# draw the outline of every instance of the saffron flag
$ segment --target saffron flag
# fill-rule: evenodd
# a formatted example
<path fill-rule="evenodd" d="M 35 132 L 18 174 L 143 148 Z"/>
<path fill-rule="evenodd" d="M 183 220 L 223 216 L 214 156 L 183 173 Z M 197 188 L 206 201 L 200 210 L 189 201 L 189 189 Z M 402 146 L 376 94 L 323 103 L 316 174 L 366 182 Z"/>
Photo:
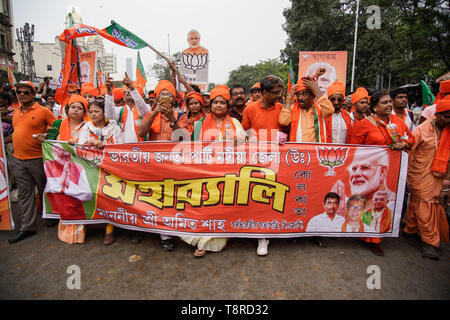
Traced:
<path fill-rule="evenodd" d="M 58 87 L 56 88 L 54 100 L 62 106 L 61 110 L 67 104 L 69 99 L 68 90 L 69 85 L 73 84 L 80 87 L 79 74 L 79 59 L 77 46 L 73 44 L 70 40 L 65 46 L 65 53 L 58 82 L 59 82 Z"/>
<path fill-rule="evenodd" d="M 17 82 L 13 73 L 10 67 L 8 65 L 8 77 L 9 83 L 12 88 L 15 88 L 15 85 Z"/>
<path fill-rule="evenodd" d="M 422 100 L 424 105 L 428 106 L 432 105 L 434 100 L 435 100 L 435 97 L 428 86 L 425 81 L 421 80 L 421 84 Z"/>
<path fill-rule="evenodd" d="M 140 57 L 140 53 L 139 50 L 137 56 L 136 75 L 136 82 L 140 84 L 142 88 L 146 88 L 145 87 L 147 80 L 142 62 Z"/>
<path fill-rule="evenodd" d="M 83 145 L 73 145 L 63 142 L 45 140 L 42 145 L 47 184 L 44 196 L 44 218 L 61 218 L 64 224 L 110 223 L 121 228 L 179 236 L 237 237 L 270 238 L 309 236 L 368 237 L 398 237 L 406 179 L 407 155 L 383 146 L 365 146 L 303 143 L 288 143 L 284 145 L 265 143 L 243 143 L 235 148 L 233 141 L 157 142 L 106 145 L 104 149 Z M 325 211 L 324 198 L 330 191 L 340 195 L 339 206 L 332 212 Z M 361 181 L 359 172 L 351 169 L 360 166 L 369 167 L 374 172 Z M 381 223 L 375 212 L 383 212 L 381 219 L 387 223 Z M 355 207 L 357 211 L 350 213 L 350 207 Z M 382 200 L 375 202 L 374 198 L 379 196 Z M 384 172 L 382 179 L 378 172 Z"/>

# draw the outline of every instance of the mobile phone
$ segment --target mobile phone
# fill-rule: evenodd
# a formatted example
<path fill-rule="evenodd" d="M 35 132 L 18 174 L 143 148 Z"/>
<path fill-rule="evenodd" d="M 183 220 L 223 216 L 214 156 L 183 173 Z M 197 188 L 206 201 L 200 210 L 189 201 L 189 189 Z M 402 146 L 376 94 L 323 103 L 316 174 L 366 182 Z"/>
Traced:
<path fill-rule="evenodd" d="M 167 106 L 167 107 L 171 105 L 171 98 L 166 96 L 162 96 L 164 97 L 160 97 L 159 101 L 161 105 Z"/>

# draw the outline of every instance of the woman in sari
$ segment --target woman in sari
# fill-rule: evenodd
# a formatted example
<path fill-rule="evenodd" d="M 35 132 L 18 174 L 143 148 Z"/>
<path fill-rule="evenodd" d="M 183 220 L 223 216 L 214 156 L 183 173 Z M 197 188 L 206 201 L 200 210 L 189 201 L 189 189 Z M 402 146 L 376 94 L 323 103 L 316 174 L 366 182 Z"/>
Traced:
<path fill-rule="evenodd" d="M 229 140 L 233 141 L 235 145 L 245 141 L 245 132 L 238 120 L 233 118 L 228 115 L 230 96 L 229 91 L 222 87 L 213 89 L 210 93 L 211 101 L 211 113 L 197 122 L 194 128 L 193 136 L 192 140 Z M 194 257 L 203 257 L 206 253 L 206 251 L 219 252 L 225 247 L 228 238 L 196 237 L 192 237 L 181 237 L 182 240 L 191 245 L 197 247 L 194 253 Z"/>
<path fill-rule="evenodd" d="M 119 144 L 124 142 L 123 132 L 114 120 L 109 121 L 105 118 L 104 109 L 104 102 L 101 100 L 94 100 L 88 104 L 88 113 L 91 119 L 81 130 L 78 143 L 81 144 L 87 144 L 92 145 L 98 148 L 102 148 L 107 144 Z M 114 226 L 111 224 L 107 224 L 106 228 L 106 232 L 104 240 L 104 244 L 107 245 L 114 243 Z"/>
<path fill-rule="evenodd" d="M 359 121 L 353 129 L 350 144 L 377 145 L 383 145 L 395 150 L 406 150 L 411 148 L 414 143 L 414 137 L 402 119 L 392 113 L 393 106 L 391 97 L 387 91 L 378 91 L 372 94 L 370 101 L 370 107 L 371 115 Z M 379 256 L 383 256 L 384 252 L 381 246 L 382 238 L 361 238 L 371 245 L 372 252 Z"/>
<path fill-rule="evenodd" d="M 59 119 L 54 122 L 50 128 L 47 135 L 47 139 L 50 140 L 66 141 L 73 144 L 78 142 L 79 134 L 81 129 L 85 124 L 84 120 L 87 109 L 88 101 L 79 95 L 75 94 L 70 97 L 68 104 L 65 109 L 67 116 L 65 119 Z M 86 229 L 85 225 L 65 225 L 60 220 L 58 227 L 58 238 L 62 241 L 70 244 L 79 243 L 84 243 L 85 239 Z"/>

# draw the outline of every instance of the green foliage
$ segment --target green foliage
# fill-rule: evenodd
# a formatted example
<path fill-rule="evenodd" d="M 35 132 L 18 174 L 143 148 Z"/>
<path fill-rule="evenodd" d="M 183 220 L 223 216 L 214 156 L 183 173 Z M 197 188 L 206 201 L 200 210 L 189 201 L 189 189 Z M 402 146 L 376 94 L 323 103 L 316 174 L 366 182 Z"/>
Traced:
<path fill-rule="evenodd" d="M 157 62 L 151 66 L 152 73 L 157 79 L 158 81 L 163 80 L 171 80 L 171 72 L 167 62 L 161 57 L 157 54 L 156 57 Z M 171 56 L 171 60 L 176 62 L 181 60 L 181 52 L 177 52 Z"/>
<path fill-rule="evenodd" d="M 429 74 L 438 77 L 450 70 L 450 48 L 449 33 L 450 27 L 449 0 L 361 0 L 359 9 L 358 34 L 354 87 L 363 86 L 370 88 L 375 87 L 377 75 L 383 75 L 386 80 L 391 75 L 391 88 L 413 82 L 417 82 Z M 298 78 L 298 51 L 337 51 L 344 50 L 348 51 L 347 72 L 347 88 L 350 88 L 353 52 L 356 0 L 348 0 L 343 3 L 336 0 L 324 0 L 310 1 L 292 0 L 291 7 L 284 10 L 286 22 L 282 27 L 288 35 L 286 46 L 281 52 L 281 60 L 287 63 L 291 58 L 294 64 L 294 72 Z M 369 13 L 367 8 L 372 5 L 380 7 L 381 19 L 381 29 L 368 29 L 368 20 L 373 17 L 373 13 Z"/>
<path fill-rule="evenodd" d="M 261 81 L 265 77 L 269 75 L 275 75 L 279 77 L 285 81 L 285 87 L 287 84 L 289 73 L 289 65 L 283 63 L 277 59 L 268 59 L 257 64 L 253 66 L 247 65 L 241 65 L 236 69 L 231 71 L 228 79 L 227 84 L 230 88 L 233 85 L 238 84 L 242 85 L 245 89 L 247 93 L 251 87 L 256 83 Z"/>

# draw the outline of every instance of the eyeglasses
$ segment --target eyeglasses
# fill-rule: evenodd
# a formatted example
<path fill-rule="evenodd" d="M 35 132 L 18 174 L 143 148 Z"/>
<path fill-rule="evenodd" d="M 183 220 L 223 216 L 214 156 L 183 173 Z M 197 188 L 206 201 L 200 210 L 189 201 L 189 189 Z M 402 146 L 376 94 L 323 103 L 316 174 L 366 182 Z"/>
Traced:
<path fill-rule="evenodd" d="M 336 101 L 340 103 L 344 102 L 344 99 L 342 98 L 333 98 L 335 97 L 328 99 L 332 102 Z"/>
<path fill-rule="evenodd" d="M 26 91 L 18 90 L 17 93 L 18 95 L 22 94 L 27 95 L 31 94 L 31 91 Z"/>
<path fill-rule="evenodd" d="M 355 209 L 358 210 L 362 210 L 363 208 L 363 206 L 353 205 L 352 206 L 351 204 L 350 209 L 355 210 Z"/>
<path fill-rule="evenodd" d="M 233 96 L 245 95 L 247 94 L 243 91 L 239 92 L 233 92 L 232 95 Z"/>
<path fill-rule="evenodd" d="M 174 96 L 170 93 L 162 93 L 158 96 L 161 97 L 172 97 Z"/>

